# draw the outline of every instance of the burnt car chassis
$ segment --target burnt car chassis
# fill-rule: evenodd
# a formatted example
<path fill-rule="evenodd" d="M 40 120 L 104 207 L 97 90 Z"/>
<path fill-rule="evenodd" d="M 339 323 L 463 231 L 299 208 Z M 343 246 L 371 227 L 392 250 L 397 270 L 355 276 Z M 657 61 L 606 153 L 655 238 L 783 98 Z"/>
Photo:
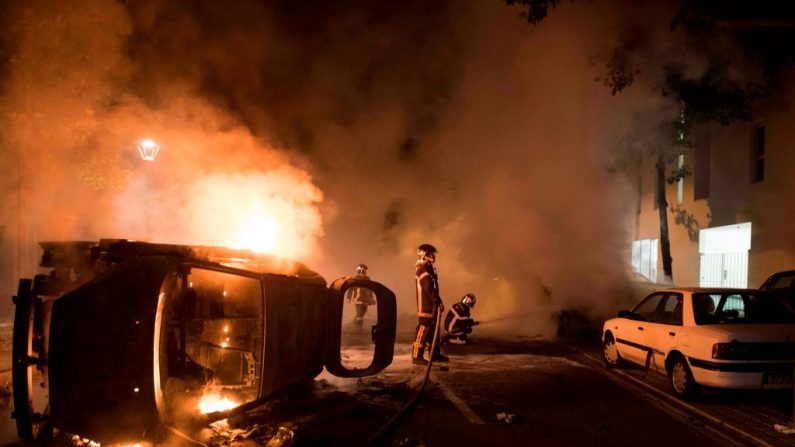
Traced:
<path fill-rule="evenodd" d="M 20 280 L 16 297 L 12 353 L 13 411 L 19 437 L 36 440 L 52 428 L 83 437 L 110 442 L 135 442 L 160 436 L 162 429 L 187 414 L 196 416 L 202 397 L 208 390 L 235 398 L 232 407 L 213 412 L 200 420 L 210 421 L 255 407 L 293 385 L 311 382 L 325 368 L 339 377 L 359 377 L 377 374 L 392 362 L 396 326 L 394 293 L 377 282 L 350 277 L 340 278 L 327 287 L 323 278 L 300 263 L 249 251 L 212 247 L 155 244 L 105 238 L 97 242 L 44 242 L 41 266 L 52 270 L 48 274 Z M 345 368 L 340 355 L 343 296 L 350 287 L 368 288 L 377 296 L 377 323 L 371 330 L 374 352 L 372 362 L 366 368 Z"/>

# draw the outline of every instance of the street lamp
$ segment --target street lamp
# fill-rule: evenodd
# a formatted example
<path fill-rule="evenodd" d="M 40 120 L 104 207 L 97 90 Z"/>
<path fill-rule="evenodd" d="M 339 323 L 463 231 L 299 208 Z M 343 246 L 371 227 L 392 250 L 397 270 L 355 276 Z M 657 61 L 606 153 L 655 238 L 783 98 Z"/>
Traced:
<path fill-rule="evenodd" d="M 153 162 L 158 154 L 160 147 L 156 142 L 151 139 L 144 139 L 136 146 L 143 161 Z M 146 194 L 145 199 L 145 232 L 147 237 L 151 237 L 150 218 L 150 194 Z M 150 184 L 149 173 L 148 171 L 145 180 L 148 189 L 152 189 Z"/>
<path fill-rule="evenodd" d="M 144 161 L 154 161 L 161 147 L 151 139 L 147 139 L 140 142 L 137 147 L 139 152 L 141 156 Z"/>

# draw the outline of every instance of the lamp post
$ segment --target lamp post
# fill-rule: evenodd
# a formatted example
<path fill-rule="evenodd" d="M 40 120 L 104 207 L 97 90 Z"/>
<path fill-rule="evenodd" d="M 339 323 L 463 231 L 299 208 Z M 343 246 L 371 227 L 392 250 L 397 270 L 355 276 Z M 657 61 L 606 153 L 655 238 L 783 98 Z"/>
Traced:
<path fill-rule="evenodd" d="M 161 146 L 151 139 L 144 139 L 137 145 L 137 149 L 143 161 L 154 162 L 156 157 L 158 154 Z M 145 227 L 146 237 L 151 240 L 152 236 L 151 234 L 150 217 L 150 202 L 149 202 L 151 194 L 145 194 L 145 218 L 146 216 Z M 146 181 L 146 186 L 150 188 L 151 180 L 147 174 Z"/>
<path fill-rule="evenodd" d="M 160 149 L 160 147 L 157 143 L 150 139 L 145 139 L 140 142 L 137 147 L 139 153 L 144 161 L 154 161 Z"/>

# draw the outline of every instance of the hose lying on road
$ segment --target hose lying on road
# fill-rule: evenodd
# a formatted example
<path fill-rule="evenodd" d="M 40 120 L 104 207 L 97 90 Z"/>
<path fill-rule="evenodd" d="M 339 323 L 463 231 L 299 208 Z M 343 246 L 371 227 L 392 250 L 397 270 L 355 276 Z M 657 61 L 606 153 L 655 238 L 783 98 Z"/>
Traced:
<path fill-rule="evenodd" d="M 423 379 L 414 396 L 388 421 L 373 435 L 363 444 L 363 447 L 368 447 L 378 445 L 378 441 L 392 429 L 396 426 L 396 425 L 414 406 L 418 401 L 421 396 L 428 381 L 433 361 L 434 353 L 436 349 L 437 343 L 440 343 L 439 337 L 441 316 L 441 312 L 437 307 L 435 328 L 431 346 L 429 358 L 424 375 Z"/>

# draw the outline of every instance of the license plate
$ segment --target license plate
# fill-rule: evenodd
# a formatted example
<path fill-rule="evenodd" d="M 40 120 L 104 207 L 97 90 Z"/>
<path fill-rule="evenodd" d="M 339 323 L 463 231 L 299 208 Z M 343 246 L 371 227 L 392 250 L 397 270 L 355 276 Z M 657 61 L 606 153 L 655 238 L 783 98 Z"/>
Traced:
<path fill-rule="evenodd" d="M 765 376 L 765 383 L 771 385 L 789 385 L 793 384 L 793 374 L 782 374 L 770 373 Z"/>

